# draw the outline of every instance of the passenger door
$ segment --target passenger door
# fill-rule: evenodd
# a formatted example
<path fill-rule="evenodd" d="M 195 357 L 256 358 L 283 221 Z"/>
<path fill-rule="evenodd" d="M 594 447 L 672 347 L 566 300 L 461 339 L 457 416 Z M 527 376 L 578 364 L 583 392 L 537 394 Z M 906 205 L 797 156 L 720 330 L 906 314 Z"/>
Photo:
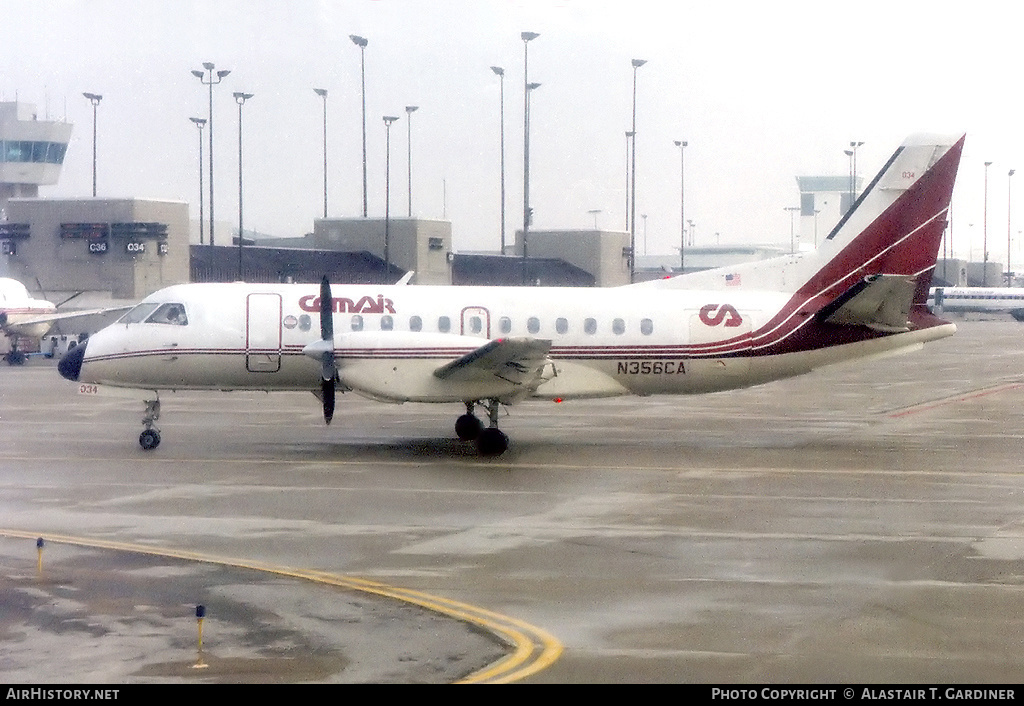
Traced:
<path fill-rule="evenodd" d="M 254 293 L 247 296 L 246 305 L 246 366 L 248 371 L 272 373 L 280 371 L 281 363 L 282 335 L 282 298 L 279 294 L 267 293 Z"/>

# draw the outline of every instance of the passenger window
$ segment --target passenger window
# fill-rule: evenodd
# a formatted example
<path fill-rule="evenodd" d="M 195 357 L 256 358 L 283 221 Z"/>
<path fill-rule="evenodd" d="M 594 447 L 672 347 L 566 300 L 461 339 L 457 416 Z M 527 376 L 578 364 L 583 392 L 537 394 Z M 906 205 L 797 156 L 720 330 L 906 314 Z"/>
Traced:
<path fill-rule="evenodd" d="M 443 333 L 450 332 L 451 328 L 451 322 L 449 317 L 445 316 L 441 316 L 438 320 L 438 330 Z"/>
<path fill-rule="evenodd" d="M 568 323 L 566 318 L 561 317 L 556 319 L 555 327 L 558 334 L 563 334 L 567 333 L 568 329 Z"/>
<path fill-rule="evenodd" d="M 646 318 L 641 320 L 641 333 L 644 335 L 651 335 L 653 332 L 653 322 L 650 318 Z"/>
<path fill-rule="evenodd" d="M 299 317 L 299 330 L 304 332 L 311 330 L 311 318 L 308 314 L 304 314 Z"/>
<path fill-rule="evenodd" d="M 612 323 L 612 330 L 615 335 L 622 335 L 625 331 L 625 324 L 624 320 L 620 318 L 615 318 Z"/>
<path fill-rule="evenodd" d="M 534 334 L 538 333 L 540 329 L 540 323 L 538 317 L 530 317 L 527 322 L 527 329 L 529 333 Z"/>
<path fill-rule="evenodd" d="M 481 334 L 483 326 L 481 318 L 477 316 L 474 316 L 469 318 L 469 329 L 472 334 Z"/>
<path fill-rule="evenodd" d="M 410 331 L 417 332 L 422 331 L 422 320 L 420 316 L 412 316 L 410 318 L 409 325 Z"/>
<path fill-rule="evenodd" d="M 363 331 L 363 317 L 360 315 L 353 315 L 351 321 L 351 331 Z"/>
<path fill-rule="evenodd" d="M 512 327 L 512 323 L 510 317 L 501 317 L 499 320 L 499 327 L 500 333 L 505 334 L 511 333 Z"/>
<path fill-rule="evenodd" d="M 587 318 L 584 322 L 584 332 L 589 335 L 592 335 L 596 333 L 597 327 L 596 319 L 592 318 Z"/>
<path fill-rule="evenodd" d="M 148 322 L 183 326 L 188 324 L 183 305 L 175 303 L 162 304 L 149 318 Z"/>
<path fill-rule="evenodd" d="M 393 321 L 393 317 L 389 315 L 383 315 L 380 322 L 380 327 L 382 331 L 392 331 L 394 326 Z"/>

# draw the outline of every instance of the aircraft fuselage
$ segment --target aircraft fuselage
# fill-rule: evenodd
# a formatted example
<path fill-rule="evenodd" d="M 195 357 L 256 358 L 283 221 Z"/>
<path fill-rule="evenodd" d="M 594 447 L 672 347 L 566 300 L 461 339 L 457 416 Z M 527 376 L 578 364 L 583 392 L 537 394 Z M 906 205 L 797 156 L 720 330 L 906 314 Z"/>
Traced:
<path fill-rule="evenodd" d="M 736 388 L 807 372 L 821 365 L 910 345 L 953 333 L 951 326 L 892 336 L 867 335 L 845 346 L 786 343 L 796 338 L 806 339 L 809 322 L 798 306 L 781 316 L 792 296 L 774 292 L 605 289 L 460 287 L 350 285 L 333 288 L 334 345 L 340 387 L 386 401 L 465 401 L 497 396 L 493 382 L 441 380 L 433 373 L 447 362 L 471 352 L 489 340 L 518 336 L 550 340 L 549 363 L 529 394 L 568 399 L 633 394 L 691 394 Z M 316 285 L 234 283 L 172 286 L 147 298 L 139 308 L 149 307 L 133 319 L 131 314 L 90 338 L 79 381 L 149 389 L 208 389 L 309 390 L 316 387 L 320 367 L 302 349 L 319 338 L 319 296 Z M 163 305 L 181 306 L 185 319 L 174 323 L 140 320 Z"/>

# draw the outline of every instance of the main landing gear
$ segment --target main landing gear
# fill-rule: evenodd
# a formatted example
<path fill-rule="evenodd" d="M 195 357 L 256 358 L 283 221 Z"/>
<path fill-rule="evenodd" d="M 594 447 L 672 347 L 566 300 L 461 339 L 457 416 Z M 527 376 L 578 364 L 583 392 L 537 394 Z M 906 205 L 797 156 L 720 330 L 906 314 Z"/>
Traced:
<path fill-rule="evenodd" d="M 142 422 L 145 427 L 144 431 L 140 434 L 139 441 L 141 447 L 145 450 L 151 450 L 157 447 L 160 443 L 161 439 L 159 430 L 155 427 L 154 422 L 160 417 L 160 400 L 145 400 L 146 410 Z"/>
<path fill-rule="evenodd" d="M 476 402 L 466 402 L 466 413 L 458 418 L 455 425 L 455 430 L 459 439 L 465 441 L 475 441 L 479 453 L 484 456 L 499 456 L 507 450 L 509 443 L 508 436 L 498 429 L 498 422 L 499 404 L 497 400 L 489 400 L 480 402 L 486 405 L 489 419 L 489 426 L 485 428 L 483 424 L 474 413 Z"/>

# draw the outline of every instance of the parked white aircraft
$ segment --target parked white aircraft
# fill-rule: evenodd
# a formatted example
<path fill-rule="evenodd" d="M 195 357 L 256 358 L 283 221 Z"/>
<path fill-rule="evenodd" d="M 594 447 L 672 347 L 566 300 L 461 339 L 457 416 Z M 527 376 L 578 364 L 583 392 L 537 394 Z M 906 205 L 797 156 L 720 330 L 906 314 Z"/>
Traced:
<path fill-rule="evenodd" d="M 10 365 L 19 365 L 25 363 L 25 354 L 18 349 L 19 338 L 42 338 L 57 321 L 86 317 L 111 311 L 111 309 L 98 309 L 64 312 L 59 312 L 57 306 L 49 301 L 31 297 L 26 287 L 19 281 L 7 278 L 0 278 L 0 331 L 10 340 L 10 349 L 3 357 Z"/>
<path fill-rule="evenodd" d="M 1016 287 L 935 287 L 930 290 L 928 304 L 941 312 L 961 312 L 1008 313 L 1019 321 L 1024 321 L 1024 288 Z"/>
<path fill-rule="evenodd" d="M 914 347 L 955 333 L 955 326 L 932 315 L 925 303 L 947 214 L 964 138 L 911 137 L 900 147 L 817 251 L 609 289 L 347 285 L 261 284 L 186 284 L 161 290 L 60 360 L 60 373 L 89 392 L 104 384 L 150 390 L 139 444 L 148 449 L 158 445 L 159 391 L 186 389 L 314 390 L 322 400 L 325 420 L 333 418 L 335 390 L 352 391 L 381 401 L 463 403 L 467 412 L 455 422 L 459 438 L 475 440 L 482 455 L 501 454 L 509 439 L 498 428 L 499 407 L 533 397 L 564 399 L 635 395 L 701 393 L 744 387 L 805 373 L 827 364 Z M 487 409 L 487 427 L 473 414 L 477 404 Z"/>

